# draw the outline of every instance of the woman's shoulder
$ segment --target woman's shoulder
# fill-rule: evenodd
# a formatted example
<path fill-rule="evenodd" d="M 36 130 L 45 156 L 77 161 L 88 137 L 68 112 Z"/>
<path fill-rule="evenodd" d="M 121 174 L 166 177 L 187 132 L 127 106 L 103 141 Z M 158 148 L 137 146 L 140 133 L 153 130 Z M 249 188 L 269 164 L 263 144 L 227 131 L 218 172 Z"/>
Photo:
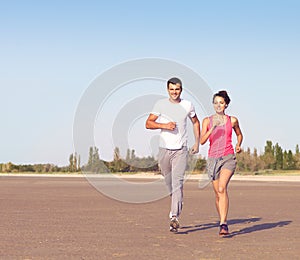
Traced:
<path fill-rule="evenodd" d="M 230 115 L 229 114 L 229 118 L 230 118 L 232 122 L 235 121 L 237 121 L 238 120 L 236 116 Z"/>
<path fill-rule="evenodd" d="M 208 116 L 204 118 L 203 117 L 203 122 L 209 122 L 211 117 L 212 116 Z"/>
<path fill-rule="evenodd" d="M 202 125 L 209 125 L 211 121 L 212 116 L 209 116 L 205 117 L 202 121 Z"/>
<path fill-rule="evenodd" d="M 230 116 L 229 115 L 232 126 L 235 126 L 238 122 L 238 118 L 235 116 Z"/>

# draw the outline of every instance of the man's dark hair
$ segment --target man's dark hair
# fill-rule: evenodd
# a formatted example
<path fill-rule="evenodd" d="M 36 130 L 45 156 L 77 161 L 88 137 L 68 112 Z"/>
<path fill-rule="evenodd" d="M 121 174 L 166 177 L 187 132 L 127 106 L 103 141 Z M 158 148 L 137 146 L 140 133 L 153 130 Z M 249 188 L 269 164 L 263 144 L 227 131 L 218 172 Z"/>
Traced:
<path fill-rule="evenodd" d="M 175 84 L 179 83 L 182 89 L 182 83 L 180 79 L 175 77 L 171 78 L 167 81 L 167 86 L 168 88 L 170 83 Z"/>

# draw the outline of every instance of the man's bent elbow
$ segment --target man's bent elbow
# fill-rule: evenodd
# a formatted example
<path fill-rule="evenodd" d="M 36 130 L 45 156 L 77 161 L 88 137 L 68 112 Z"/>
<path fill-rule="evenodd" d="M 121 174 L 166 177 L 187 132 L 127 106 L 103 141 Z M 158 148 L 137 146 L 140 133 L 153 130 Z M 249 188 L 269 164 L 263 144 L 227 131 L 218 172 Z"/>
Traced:
<path fill-rule="evenodd" d="M 148 121 L 147 120 L 145 125 L 146 129 L 152 129 L 151 125 L 152 124 Z"/>

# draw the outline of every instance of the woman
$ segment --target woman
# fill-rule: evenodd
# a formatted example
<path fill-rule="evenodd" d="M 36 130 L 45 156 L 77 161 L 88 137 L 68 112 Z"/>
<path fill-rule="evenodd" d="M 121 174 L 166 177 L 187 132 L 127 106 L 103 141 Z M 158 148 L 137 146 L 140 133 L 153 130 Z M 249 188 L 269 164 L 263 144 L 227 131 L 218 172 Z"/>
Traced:
<path fill-rule="evenodd" d="M 230 102 L 230 98 L 225 90 L 223 90 L 213 95 L 213 105 L 216 113 L 209 117 L 204 118 L 202 126 L 200 141 L 201 145 L 205 144 L 209 140 L 210 144 L 208 153 L 207 170 L 209 177 L 212 182 L 214 191 L 216 196 L 216 201 L 215 201 L 220 220 L 220 226 L 219 235 L 225 235 L 229 234 L 227 222 L 227 217 L 229 205 L 229 201 L 227 189 L 228 184 L 236 168 L 236 159 L 232 142 L 232 129 L 234 129 L 237 139 L 237 143 L 235 147 L 236 154 L 237 153 L 241 152 L 241 145 L 243 138 L 237 117 L 225 115 L 225 111 Z"/>

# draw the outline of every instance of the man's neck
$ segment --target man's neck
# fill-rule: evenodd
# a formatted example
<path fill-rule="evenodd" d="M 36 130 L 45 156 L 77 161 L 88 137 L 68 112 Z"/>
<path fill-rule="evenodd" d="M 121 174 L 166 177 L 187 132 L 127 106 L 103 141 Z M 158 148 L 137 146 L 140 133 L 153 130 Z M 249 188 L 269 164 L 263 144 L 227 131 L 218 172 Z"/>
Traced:
<path fill-rule="evenodd" d="M 181 98 L 175 99 L 176 100 L 169 98 L 169 101 L 172 103 L 176 104 L 181 102 Z"/>

